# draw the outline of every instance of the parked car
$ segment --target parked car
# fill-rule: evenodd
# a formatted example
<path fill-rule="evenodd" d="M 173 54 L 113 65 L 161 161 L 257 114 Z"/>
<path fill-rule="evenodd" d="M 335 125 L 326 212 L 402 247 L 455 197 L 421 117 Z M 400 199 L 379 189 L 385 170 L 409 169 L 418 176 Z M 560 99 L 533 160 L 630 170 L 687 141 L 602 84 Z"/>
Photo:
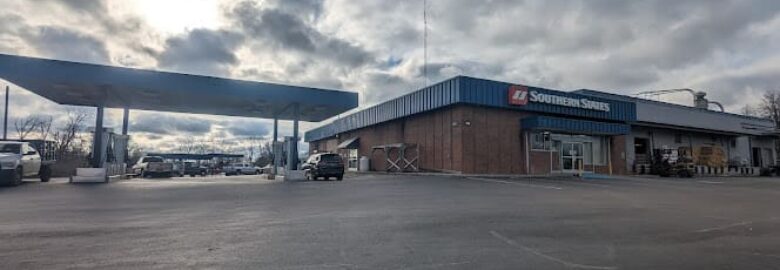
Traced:
<path fill-rule="evenodd" d="M 142 156 L 138 161 L 132 168 L 133 173 L 138 176 L 143 177 L 151 177 L 155 176 L 160 177 L 172 177 L 174 174 L 174 164 L 170 162 L 165 162 L 163 158 L 158 156 Z"/>
<path fill-rule="evenodd" d="M 181 162 L 172 162 L 173 166 L 173 171 L 172 175 L 174 176 L 183 177 L 184 175 L 184 164 Z"/>
<path fill-rule="evenodd" d="M 271 164 L 269 164 L 261 168 L 261 173 L 264 174 L 272 174 L 273 172 L 273 165 Z"/>
<path fill-rule="evenodd" d="M 199 166 L 197 163 L 193 162 L 186 162 L 185 161 L 184 166 L 183 174 L 190 175 L 188 176 L 195 177 L 196 175 L 205 176 L 206 176 L 208 172 L 208 168 L 204 166 Z"/>
<path fill-rule="evenodd" d="M 52 173 L 51 166 L 54 161 L 53 155 L 46 155 L 46 149 L 47 141 L 37 141 L 33 142 L 19 141 L 0 141 L 0 181 L 4 184 L 15 186 L 22 183 L 23 178 L 28 177 L 39 177 L 42 182 L 49 182 Z M 31 145 L 38 145 L 39 150 Z"/>
<path fill-rule="evenodd" d="M 328 153 L 321 153 L 317 154 L 314 154 L 308 158 L 306 162 L 302 166 L 307 179 L 310 180 L 315 180 L 320 177 L 322 177 L 327 180 L 331 177 L 335 177 L 339 181 L 343 180 L 344 170 L 344 163 L 342 159 L 338 154 Z"/>
<path fill-rule="evenodd" d="M 228 166 L 224 166 L 223 169 L 226 176 L 237 175 L 246 175 L 259 174 L 261 173 L 261 169 L 257 167 L 250 163 L 236 163 Z"/>

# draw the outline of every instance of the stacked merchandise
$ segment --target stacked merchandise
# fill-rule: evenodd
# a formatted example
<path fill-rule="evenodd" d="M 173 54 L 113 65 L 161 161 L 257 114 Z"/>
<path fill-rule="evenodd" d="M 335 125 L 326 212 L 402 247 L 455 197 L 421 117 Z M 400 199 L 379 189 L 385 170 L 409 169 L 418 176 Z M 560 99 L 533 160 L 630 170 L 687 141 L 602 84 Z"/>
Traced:
<path fill-rule="evenodd" d="M 703 147 L 694 148 L 695 165 L 699 165 L 713 167 L 724 167 L 727 165 L 727 161 L 725 153 L 721 147 L 715 146 L 701 146 Z"/>

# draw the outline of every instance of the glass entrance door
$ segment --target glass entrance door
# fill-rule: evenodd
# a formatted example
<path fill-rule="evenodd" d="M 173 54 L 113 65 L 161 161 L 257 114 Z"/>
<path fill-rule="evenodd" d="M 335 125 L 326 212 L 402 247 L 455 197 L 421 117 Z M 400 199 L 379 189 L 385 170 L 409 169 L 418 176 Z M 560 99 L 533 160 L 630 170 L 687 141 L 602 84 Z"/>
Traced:
<path fill-rule="evenodd" d="M 583 160 L 584 162 L 584 148 L 583 143 L 579 142 L 562 142 L 561 147 L 561 157 L 562 171 L 566 172 L 570 172 L 577 171 L 584 165 Z"/>
<path fill-rule="evenodd" d="M 348 156 L 347 169 L 351 171 L 357 171 L 358 169 L 358 165 L 359 161 L 358 156 L 358 149 L 349 149 L 348 152 Z"/>

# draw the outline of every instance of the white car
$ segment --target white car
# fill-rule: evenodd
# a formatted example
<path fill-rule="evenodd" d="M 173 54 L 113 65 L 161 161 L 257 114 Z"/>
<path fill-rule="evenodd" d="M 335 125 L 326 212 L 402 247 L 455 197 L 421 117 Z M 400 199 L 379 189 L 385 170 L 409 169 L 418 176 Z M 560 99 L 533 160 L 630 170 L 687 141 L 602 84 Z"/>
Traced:
<path fill-rule="evenodd" d="M 174 164 L 170 162 L 165 162 L 163 158 L 158 156 L 142 156 L 138 161 L 132 168 L 133 174 L 144 178 L 149 177 L 171 177 L 175 175 L 174 168 Z"/>
<path fill-rule="evenodd" d="M 246 175 L 261 174 L 262 169 L 257 167 L 250 163 L 236 163 L 229 166 L 225 166 L 223 169 L 226 176 L 235 175 Z"/>
<path fill-rule="evenodd" d="M 43 166 L 43 162 L 37 150 L 30 146 L 28 142 L 8 141 L 0 141 L 0 178 L 4 184 L 9 184 L 15 186 L 21 184 L 24 177 L 40 176 L 42 182 L 48 182 L 51 176 L 50 168 Z"/>

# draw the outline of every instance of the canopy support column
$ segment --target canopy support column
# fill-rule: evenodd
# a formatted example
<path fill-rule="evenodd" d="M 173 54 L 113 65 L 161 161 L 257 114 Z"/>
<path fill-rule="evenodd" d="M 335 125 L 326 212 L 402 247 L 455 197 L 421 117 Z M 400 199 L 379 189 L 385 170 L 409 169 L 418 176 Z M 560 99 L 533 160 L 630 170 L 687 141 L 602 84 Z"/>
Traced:
<path fill-rule="evenodd" d="M 274 115 L 273 124 L 273 138 L 271 146 L 272 148 L 271 150 L 273 154 L 273 161 L 272 159 L 273 167 L 273 174 L 277 176 L 278 170 L 279 165 L 280 167 L 280 154 L 282 153 L 279 153 L 277 145 L 278 141 L 278 117 Z"/>
<path fill-rule="evenodd" d="M 129 137 L 127 137 L 128 133 L 129 119 L 129 108 L 125 107 L 123 111 L 122 133 L 126 140 L 124 144 L 124 155 L 122 158 L 122 162 L 124 167 L 123 169 L 126 173 L 127 169 L 127 167 L 129 160 Z"/>
<path fill-rule="evenodd" d="M 129 116 L 129 108 L 124 108 L 123 114 L 122 131 L 122 135 L 126 135 L 128 134 Z"/>
<path fill-rule="evenodd" d="M 104 107 L 100 106 L 97 109 L 95 129 L 93 141 L 92 158 L 92 164 L 93 168 L 102 168 L 102 159 L 103 139 L 102 141 L 103 135 L 103 127 Z"/>
<path fill-rule="evenodd" d="M 7 140 L 8 122 L 9 99 L 9 91 L 10 89 L 8 85 L 6 85 L 5 98 L 5 106 L 4 111 L 5 109 L 4 115 L 3 136 L 3 140 Z"/>
<path fill-rule="evenodd" d="M 288 154 L 288 158 L 287 169 L 290 170 L 296 170 L 298 163 L 298 155 L 299 121 L 299 104 L 295 103 L 293 106 L 293 136 Z"/>

